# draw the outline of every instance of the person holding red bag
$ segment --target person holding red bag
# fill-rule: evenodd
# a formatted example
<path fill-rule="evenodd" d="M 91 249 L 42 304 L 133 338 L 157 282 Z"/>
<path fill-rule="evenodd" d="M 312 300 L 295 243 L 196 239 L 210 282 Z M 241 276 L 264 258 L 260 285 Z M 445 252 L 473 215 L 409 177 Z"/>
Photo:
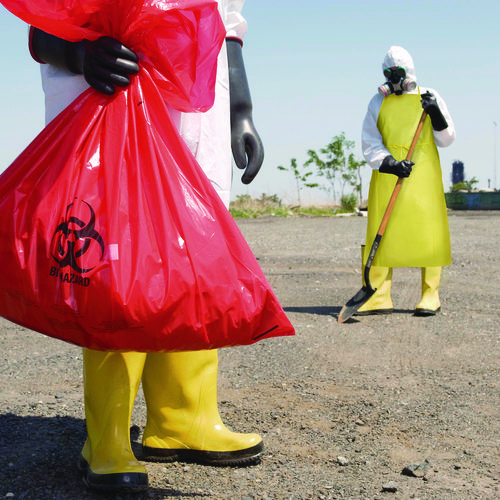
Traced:
<path fill-rule="evenodd" d="M 245 465 L 257 462 L 264 449 L 262 438 L 256 434 L 243 434 L 230 431 L 222 422 L 217 405 L 218 350 L 164 353 L 106 352 L 84 349 L 83 358 L 85 410 L 88 436 L 78 463 L 85 484 L 92 489 L 125 492 L 143 491 L 148 488 L 147 471 L 134 455 L 130 440 L 130 424 L 133 405 L 141 380 L 147 405 L 147 421 L 142 440 L 144 459 L 154 461 L 187 461 L 213 465 Z M 244 0 L 218 0 L 218 7 L 227 31 L 226 40 L 218 59 L 215 105 L 205 113 L 184 113 L 171 109 L 172 115 L 182 137 L 227 206 L 229 202 L 231 179 L 231 150 L 237 166 L 244 171 L 242 181 L 249 184 L 257 174 L 263 162 L 263 146 L 252 120 L 252 104 L 242 56 L 242 38 L 246 31 L 246 23 L 241 14 Z M 139 58 L 135 53 L 115 39 L 106 36 L 93 41 L 68 42 L 33 27 L 30 32 L 30 52 L 41 63 L 42 81 L 46 99 L 46 121 L 50 121 L 89 86 L 104 94 L 111 95 L 128 85 L 139 69 Z"/>

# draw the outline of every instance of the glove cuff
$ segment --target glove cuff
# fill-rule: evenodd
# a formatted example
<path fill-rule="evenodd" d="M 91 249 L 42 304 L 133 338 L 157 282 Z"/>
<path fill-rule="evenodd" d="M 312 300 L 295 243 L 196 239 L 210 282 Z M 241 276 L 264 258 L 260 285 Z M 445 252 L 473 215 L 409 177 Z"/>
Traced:
<path fill-rule="evenodd" d="M 226 38 L 226 42 L 229 41 L 235 41 L 239 43 L 242 48 L 243 46 L 243 40 L 241 38 L 234 36 L 229 36 L 227 37 Z"/>
<path fill-rule="evenodd" d="M 41 60 L 37 55 L 35 51 L 34 37 L 35 35 L 35 28 L 34 26 L 30 26 L 29 33 L 29 51 L 31 56 L 37 63 L 42 64 L 46 64 L 45 61 Z"/>
<path fill-rule="evenodd" d="M 430 116 L 432 126 L 435 131 L 440 131 L 445 130 L 448 126 L 448 124 L 446 120 L 439 109 L 438 110 L 434 110 L 434 112 L 428 116 Z"/>
<path fill-rule="evenodd" d="M 30 31 L 30 53 L 35 60 L 41 63 L 47 63 L 66 70 L 79 74 L 83 72 L 82 64 L 83 52 L 83 42 L 70 42 L 33 27 Z"/>
<path fill-rule="evenodd" d="M 393 171 L 394 166 L 398 163 L 394 158 L 392 155 L 387 155 L 383 160 L 379 168 L 379 172 L 384 173 L 392 173 Z"/>

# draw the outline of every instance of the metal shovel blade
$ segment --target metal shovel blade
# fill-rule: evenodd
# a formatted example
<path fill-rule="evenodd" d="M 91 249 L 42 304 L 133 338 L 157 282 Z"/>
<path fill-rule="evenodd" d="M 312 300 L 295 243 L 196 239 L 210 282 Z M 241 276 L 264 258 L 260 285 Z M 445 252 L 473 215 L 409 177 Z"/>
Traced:
<path fill-rule="evenodd" d="M 364 286 L 343 306 L 338 316 L 338 322 L 343 323 L 349 319 L 358 309 L 372 297 L 376 290 L 370 287 Z"/>

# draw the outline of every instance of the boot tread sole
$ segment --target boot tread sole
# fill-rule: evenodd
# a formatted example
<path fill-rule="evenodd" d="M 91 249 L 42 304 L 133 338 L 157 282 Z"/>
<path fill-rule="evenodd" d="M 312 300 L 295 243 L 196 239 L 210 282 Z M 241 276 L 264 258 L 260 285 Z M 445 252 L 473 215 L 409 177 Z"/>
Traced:
<path fill-rule="evenodd" d="M 379 315 L 384 315 L 391 314 L 394 312 L 394 308 L 389 308 L 385 309 L 376 309 L 364 311 L 357 311 L 354 315 L 354 316 L 358 316 Z"/>
<path fill-rule="evenodd" d="M 80 455 L 77 466 L 84 483 L 89 489 L 109 492 L 132 493 L 145 491 L 149 488 L 148 479 L 147 473 L 132 472 L 101 474 L 94 473 L 90 468 L 90 466 L 83 456 Z"/>
<path fill-rule="evenodd" d="M 143 446 L 142 457 L 145 461 L 162 462 L 172 462 L 176 461 L 180 462 L 195 463 L 216 466 L 242 466 L 255 464 L 260 462 L 260 457 L 265 449 L 262 441 L 255 446 L 241 450 L 229 451 L 214 451 L 186 449 L 172 449 L 158 448 Z"/>
<path fill-rule="evenodd" d="M 441 307 L 439 307 L 435 310 L 428 309 L 422 308 L 416 308 L 413 315 L 421 317 L 432 316 L 436 315 L 441 309 Z"/>

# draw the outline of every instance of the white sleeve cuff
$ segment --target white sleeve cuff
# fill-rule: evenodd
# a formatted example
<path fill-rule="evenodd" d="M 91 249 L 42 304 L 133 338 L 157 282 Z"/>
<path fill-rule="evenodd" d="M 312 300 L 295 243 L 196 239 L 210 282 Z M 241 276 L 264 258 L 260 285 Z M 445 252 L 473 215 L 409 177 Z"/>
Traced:
<path fill-rule="evenodd" d="M 247 29 L 247 23 L 240 13 L 233 12 L 229 12 L 226 21 L 226 37 L 235 38 L 242 40 L 246 33 Z"/>
<path fill-rule="evenodd" d="M 226 36 L 232 38 L 237 38 L 242 40 L 246 33 L 247 29 L 247 23 L 241 13 L 245 0 L 226 0 L 226 5 L 224 14 L 224 18 L 226 31 Z"/>

